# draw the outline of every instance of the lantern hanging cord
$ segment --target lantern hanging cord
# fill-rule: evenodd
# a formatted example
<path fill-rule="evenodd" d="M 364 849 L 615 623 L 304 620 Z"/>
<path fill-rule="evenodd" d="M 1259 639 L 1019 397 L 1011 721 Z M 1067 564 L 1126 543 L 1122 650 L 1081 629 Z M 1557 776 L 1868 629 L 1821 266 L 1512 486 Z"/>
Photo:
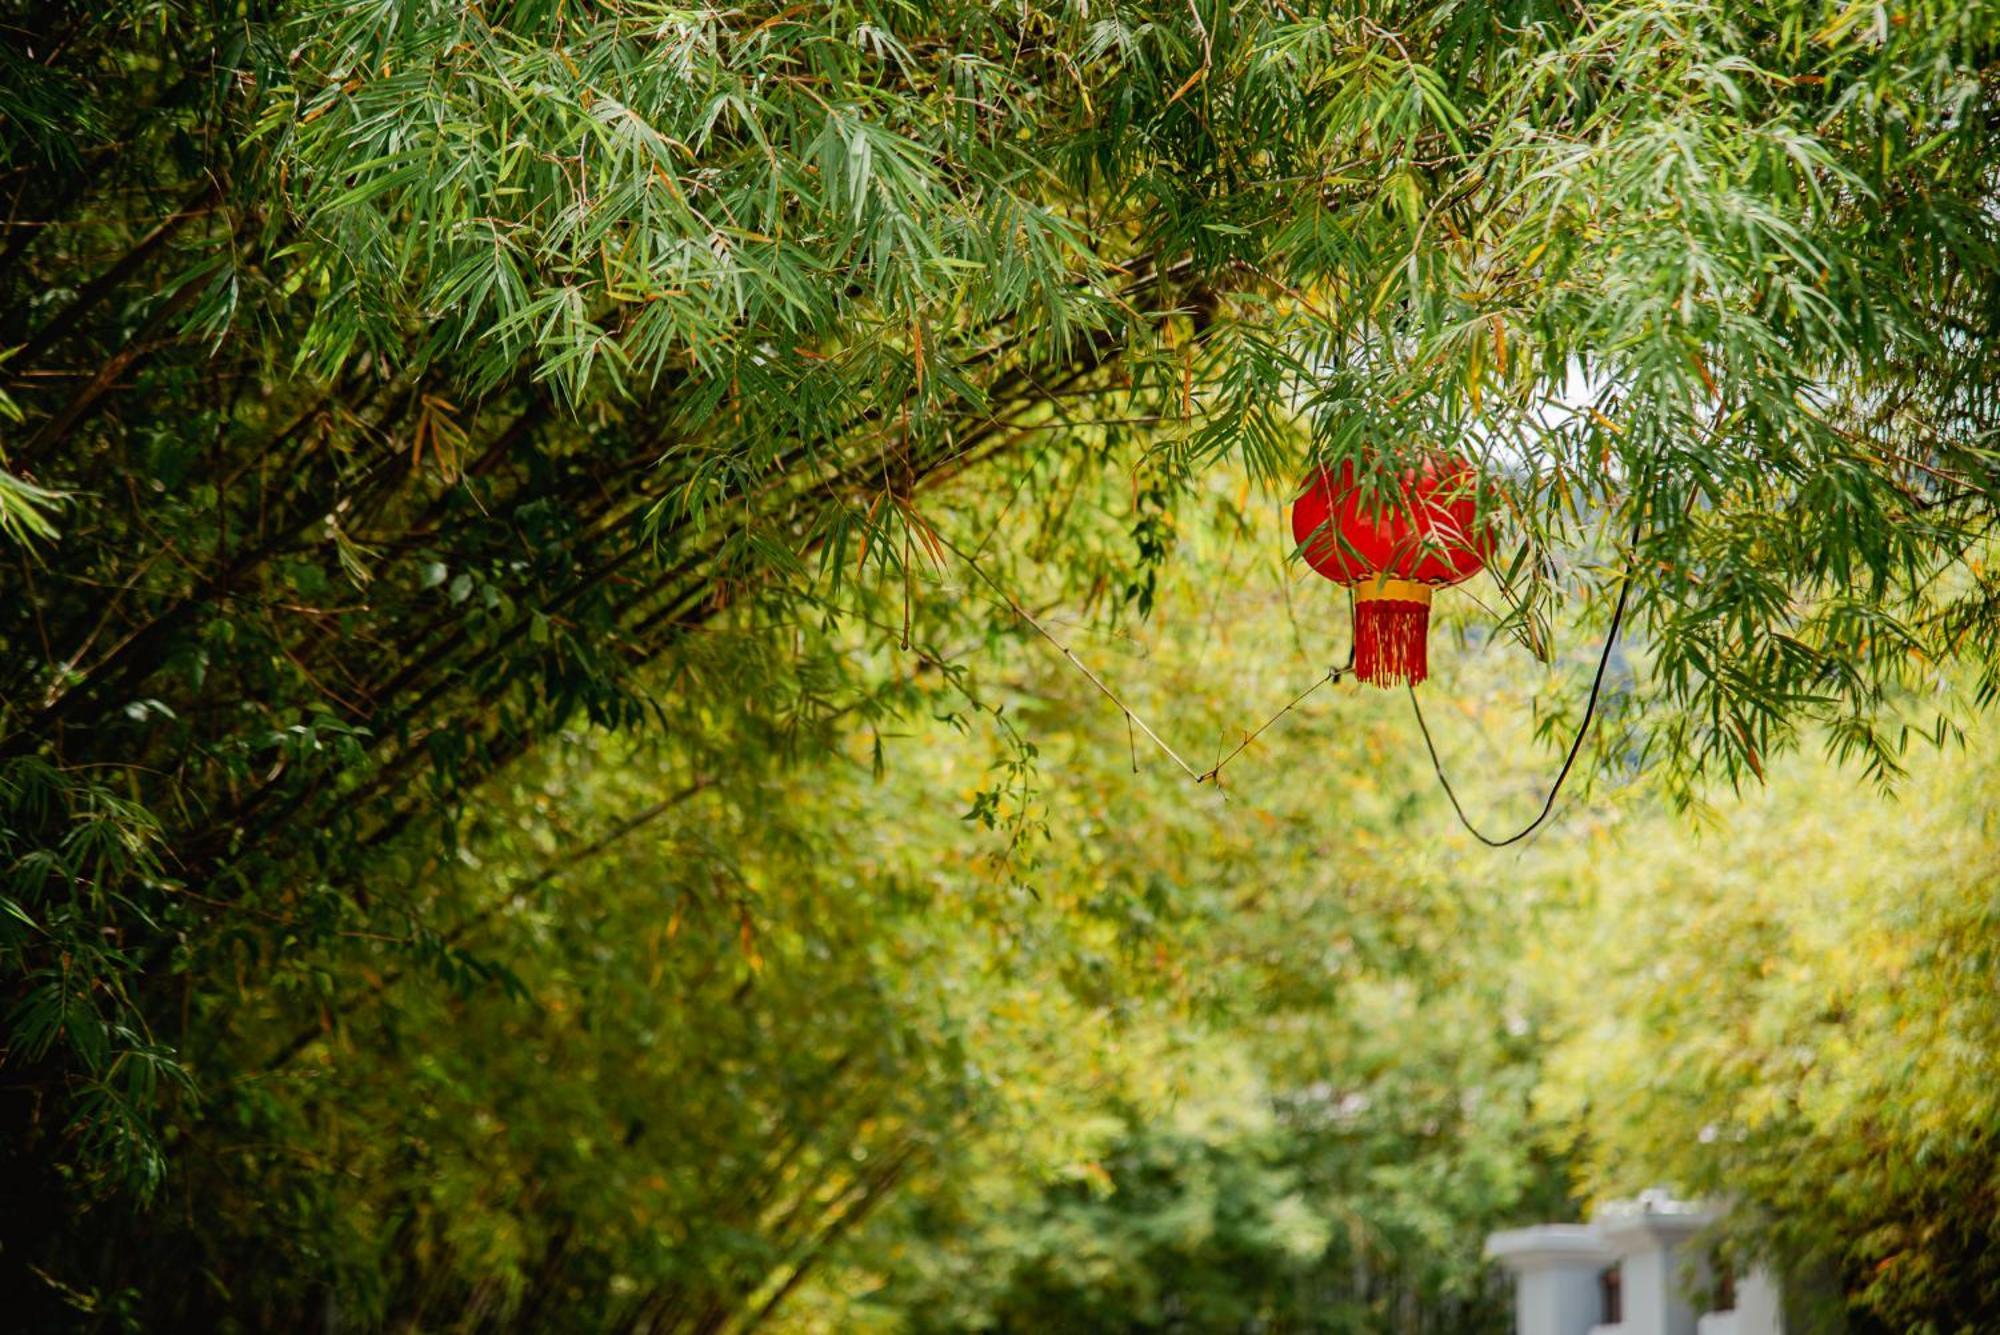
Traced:
<path fill-rule="evenodd" d="M 1355 646 L 1351 642 L 1346 663 L 1330 669 L 1325 675 L 1317 679 L 1269 718 L 1245 735 L 1235 748 L 1219 759 L 1211 769 L 1198 776 L 1197 783 L 1213 783 L 1220 787 L 1220 771 L 1241 754 L 1265 732 L 1323 686 L 1337 684 L 1353 671 L 1355 660 Z M 1348 591 L 1350 614 L 1349 620 L 1352 625 L 1353 592 L 1351 587 Z"/>
<path fill-rule="evenodd" d="M 1029 626 L 1051 645 L 1124 715 L 1129 728 L 1136 727 L 1188 776 L 1200 782 L 1203 776 L 1171 746 L 1135 711 L 1070 649 L 1025 608 L 969 554 L 947 537 L 926 525 L 927 534 L 942 547 L 956 555 L 1001 599 L 1014 615 Z"/>
<path fill-rule="evenodd" d="M 1620 589 L 1591 686 L 1582 720 L 1538 814 L 1523 829 L 1503 838 L 1490 837 L 1470 821 L 1444 769 L 1414 687 L 1408 688 L 1411 705 L 1436 776 L 1460 824 L 1481 843 L 1492 848 L 1502 848 L 1527 838 L 1546 822 L 1553 810 L 1558 796 L 1575 764 L 1591 727 L 1612 652 L 1619 636 L 1633 583 L 1633 567 L 1628 565 L 1622 577 Z"/>
<path fill-rule="evenodd" d="M 971 555 L 942 533 L 928 529 L 930 537 L 957 557 L 996 594 L 1010 611 L 1056 649 L 1091 685 L 1120 711 L 1128 724 L 1128 745 L 1132 751 L 1135 771 L 1137 766 L 1137 748 L 1133 730 L 1142 733 L 1186 775 L 1198 784 L 1207 783 L 1220 787 L 1219 772 L 1275 724 L 1322 687 L 1339 682 L 1353 671 L 1354 651 L 1351 644 L 1346 663 L 1329 670 L 1241 740 L 1237 746 L 1207 771 L 1198 771 L 1072 651 L 1018 601 Z M 1348 591 L 1351 612 L 1352 590 Z"/>

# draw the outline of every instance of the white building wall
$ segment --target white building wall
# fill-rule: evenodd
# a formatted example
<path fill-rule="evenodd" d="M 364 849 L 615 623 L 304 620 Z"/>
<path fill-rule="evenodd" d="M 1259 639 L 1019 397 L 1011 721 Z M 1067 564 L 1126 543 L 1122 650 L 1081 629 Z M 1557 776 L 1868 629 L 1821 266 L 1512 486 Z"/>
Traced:
<path fill-rule="evenodd" d="M 1783 1335 L 1784 1325 L 1781 1288 L 1770 1271 L 1754 1269 L 1740 1277 L 1736 1285 L 1736 1314 L 1740 1325 L 1732 1335 Z"/>
<path fill-rule="evenodd" d="M 1709 1279 L 1705 1257 L 1687 1245 L 1715 1220 L 1712 1211 L 1650 1193 L 1636 1201 L 1608 1205 L 1593 1223 L 1609 1247 L 1617 1254 L 1622 1279 L 1623 1317 L 1617 1335 L 1697 1335 L 1698 1312 L 1690 1293 L 1706 1291 Z"/>
<path fill-rule="evenodd" d="M 1547 1225 L 1494 1234 L 1488 1241 L 1487 1254 L 1497 1259 L 1517 1276 L 1515 1300 L 1517 1332 L 1545 1332 L 1549 1335 L 1587 1335 L 1598 1324 L 1602 1311 L 1602 1271 L 1616 1259 L 1594 1228 L 1584 1225 Z"/>
<path fill-rule="evenodd" d="M 1736 1307 L 1730 1312 L 1703 1312 L 1695 1301 L 1711 1287 L 1705 1252 L 1695 1243 L 1717 1216 L 1713 1210 L 1649 1191 L 1636 1200 L 1608 1205 L 1589 1225 L 1555 1224 L 1507 1231 L 1490 1236 L 1486 1253 L 1516 1276 L 1516 1335 L 1784 1335 L 1779 1289 L 1768 1274 L 1753 1269 L 1735 1284 Z M 1601 1275 L 1615 1264 L 1620 1274 L 1621 1321 L 1606 1323 Z"/>

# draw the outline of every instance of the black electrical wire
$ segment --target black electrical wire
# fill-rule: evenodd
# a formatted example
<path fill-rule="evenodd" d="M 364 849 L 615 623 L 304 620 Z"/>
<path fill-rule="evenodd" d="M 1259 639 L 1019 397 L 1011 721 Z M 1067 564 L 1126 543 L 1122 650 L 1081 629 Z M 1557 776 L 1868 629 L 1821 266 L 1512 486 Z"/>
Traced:
<path fill-rule="evenodd" d="M 1562 765 L 1537 816 L 1521 830 L 1504 838 L 1495 838 L 1484 833 L 1470 821 L 1444 769 L 1422 711 L 1414 686 L 1408 688 L 1412 708 L 1437 778 L 1461 825 L 1485 846 L 1502 848 L 1526 838 L 1548 820 L 1560 792 L 1576 761 L 1593 720 L 1612 651 L 1620 632 L 1634 581 L 1632 569 L 1629 565 L 1622 579 L 1620 590 L 1591 687 L 1583 717 Z"/>

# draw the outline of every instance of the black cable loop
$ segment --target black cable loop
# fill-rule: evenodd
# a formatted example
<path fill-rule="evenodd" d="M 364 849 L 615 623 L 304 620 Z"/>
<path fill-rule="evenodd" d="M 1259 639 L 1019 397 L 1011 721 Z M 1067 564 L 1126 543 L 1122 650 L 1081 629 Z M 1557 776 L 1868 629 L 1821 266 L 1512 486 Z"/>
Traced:
<path fill-rule="evenodd" d="M 1548 819 L 1560 792 L 1575 763 L 1592 723 L 1612 651 L 1617 641 L 1626 612 L 1632 586 L 1634 565 L 1628 564 L 1621 581 L 1620 590 L 1588 697 L 1584 715 L 1560 769 L 1537 816 L 1527 825 L 1512 835 L 1497 839 L 1484 833 L 1470 821 L 1443 767 L 1413 686 L 1407 687 L 1413 711 L 1436 775 L 1461 825 L 1481 843 L 1492 848 L 1506 847 L 1528 837 Z"/>

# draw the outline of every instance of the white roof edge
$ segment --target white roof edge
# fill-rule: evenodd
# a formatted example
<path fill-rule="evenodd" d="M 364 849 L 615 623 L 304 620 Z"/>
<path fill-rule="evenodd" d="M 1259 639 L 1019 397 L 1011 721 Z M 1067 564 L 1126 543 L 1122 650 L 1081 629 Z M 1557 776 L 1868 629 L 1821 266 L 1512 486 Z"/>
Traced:
<path fill-rule="evenodd" d="M 1545 1224 L 1497 1232 L 1487 1237 L 1485 1255 L 1516 1270 L 1540 1268 L 1558 1265 L 1605 1265 L 1616 1259 L 1615 1251 L 1606 1245 L 1595 1226 L 1579 1224 Z"/>
<path fill-rule="evenodd" d="M 1634 1211 L 1600 1216 L 1595 1222 L 1595 1227 L 1608 1242 L 1636 1238 L 1648 1238 L 1663 1242 L 1675 1242 L 1694 1235 L 1709 1227 L 1719 1217 L 1715 1212 L 1689 1210 L 1676 1212 Z"/>

